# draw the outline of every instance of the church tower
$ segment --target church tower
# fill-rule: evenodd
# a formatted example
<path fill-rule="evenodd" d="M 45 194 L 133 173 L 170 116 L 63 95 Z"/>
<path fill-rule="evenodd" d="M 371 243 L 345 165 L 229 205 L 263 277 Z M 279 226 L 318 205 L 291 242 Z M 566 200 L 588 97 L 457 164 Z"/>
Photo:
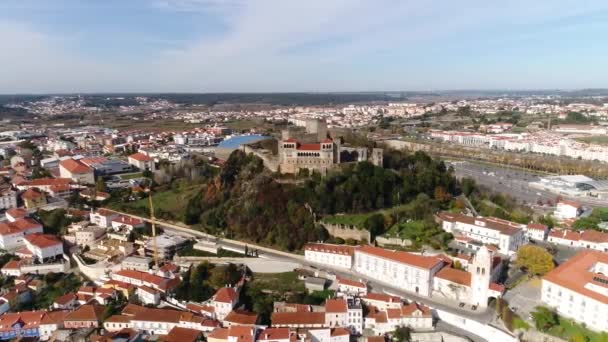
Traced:
<path fill-rule="evenodd" d="M 484 309 L 487 305 L 489 288 L 491 278 L 493 254 L 486 246 L 482 246 L 477 252 L 474 257 L 471 265 L 469 265 L 469 271 L 471 274 L 471 299 L 470 303 Z"/>

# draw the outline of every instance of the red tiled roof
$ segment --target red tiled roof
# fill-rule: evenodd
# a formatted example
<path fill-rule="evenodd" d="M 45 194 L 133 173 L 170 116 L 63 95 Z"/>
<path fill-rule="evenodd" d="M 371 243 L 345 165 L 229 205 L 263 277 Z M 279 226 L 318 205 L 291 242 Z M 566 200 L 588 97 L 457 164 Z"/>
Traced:
<path fill-rule="evenodd" d="M 274 312 L 271 317 L 271 321 L 273 326 L 280 325 L 302 325 L 306 326 L 317 325 L 325 325 L 325 312 Z"/>
<path fill-rule="evenodd" d="M 42 227 L 38 222 L 30 218 L 20 218 L 13 222 L 6 222 L 0 223 L 0 235 L 12 234 L 25 231 L 31 229 Z"/>
<path fill-rule="evenodd" d="M 448 267 L 445 267 L 436 273 L 435 277 L 443 279 L 462 285 L 467 286 L 471 286 L 471 274 L 468 272 Z"/>
<path fill-rule="evenodd" d="M 214 301 L 224 303 L 233 303 L 237 298 L 237 294 L 234 288 L 229 288 L 225 287 L 217 290 L 213 297 L 212 297 Z"/>
<path fill-rule="evenodd" d="M 348 307 L 347 303 L 345 299 L 328 299 L 325 304 L 325 311 L 329 313 L 346 313 L 348 309 Z"/>
<path fill-rule="evenodd" d="M 171 330 L 162 340 L 166 342 L 193 342 L 197 341 L 200 336 L 201 336 L 202 332 L 198 330 L 180 327 L 173 327 Z"/>
<path fill-rule="evenodd" d="M 36 179 L 19 184 L 21 186 L 26 186 L 37 187 L 57 185 L 68 185 L 71 183 L 71 179 L 67 178 L 38 178 L 40 179 Z"/>
<path fill-rule="evenodd" d="M 28 211 L 22 208 L 11 208 L 6 211 L 6 214 L 14 218 L 22 218 L 28 216 Z"/>
<path fill-rule="evenodd" d="M 582 204 L 578 202 L 574 201 L 566 200 L 562 200 L 558 202 L 557 205 L 565 205 L 573 207 L 578 209 L 582 207 Z"/>
<path fill-rule="evenodd" d="M 31 244 L 40 248 L 46 248 L 62 244 L 62 241 L 56 237 L 52 235 L 39 233 L 36 233 L 25 236 L 25 239 Z"/>
<path fill-rule="evenodd" d="M 268 328 L 262 331 L 261 331 L 258 337 L 258 340 L 267 341 L 272 341 L 288 339 L 290 338 L 290 332 L 289 328 Z"/>
<path fill-rule="evenodd" d="M 72 301 L 73 301 L 76 299 L 76 295 L 73 293 L 69 293 L 55 299 L 54 303 L 61 305 L 65 305 Z"/>
<path fill-rule="evenodd" d="M 104 306 L 92 304 L 86 304 L 79 307 L 75 310 L 71 312 L 66 316 L 65 321 L 100 321 L 103 312 L 105 308 Z"/>
<path fill-rule="evenodd" d="M 44 194 L 37 188 L 35 188 L 31 187 L 33 188 L 29 188 L 20 196 L 24 199 L 29 200 L 35 200 L 44 196 Z"/>
<path fill-rule="evenodd" d="M 444 262 L 440 258 L 435 257 L 419 255 L 406 252 L 389 250 L 367 245 L 364 245 L 357 250 L 357 253 L 364 253 L 378 257 L 410 265 L 424 269 L 430 269 Z"/>
<path fill-rule="evenodd" d="M 310 243 L 305 246 L 305 250 L 309 250 L 319 252 L 336 254 L 347 255 L 353 255 L 356 247 L 352 246 L 342 245 L 324 244 L 314 243 Z"/>
<path fill-rule="evenodd" d="M 354 287 L 362 288 L 366 288 L 366 286 L 364 283 L 357 281 L 339 277 L 336 277 L 339 285 L 344 285 Z"/>
<path fill-rule="evenodd" d="M 573 241 L 579 241 L 580 239 L 580 233 L 569 230 L 554 230 L 549 233 L 549 237 L 551 237 L 563 239 Z"/>
<path fill-rule="evenodd" d="M 255 325 L 258 317 L 257 313 L 238 310 L 232 310 L 224 319 L 224 321 L 233 323 L 241 325 Z"/>
<path fill-rule="evenodd" d="M 153 159 L 146 155 L 142 153 L 139 152 L 131 155 L 129 155 L 129 158 L 139 161 L 143 162 L 148 161 L 152 161 Z"/>
<path fill-rule="evenodd" d="M 594 273 L 590 271 L 595 264 L 600 263 L 608 264 L 608 253 L 603 253 L 598 251 L 588 250 L 584 250 L 579 252 L 573 257 L 568 260 L 551 271 L 543 277 L 543 281 L 548 281 L 605 304 L 608 304 L 608 296 L 602 294 L 598 292 L 589 289 L 585 287 L 588 283 L 600 284 L 593 279 L 599 277 L 599 273 Z"/>
<path fill-rule="evenodd" d="M 543 231 L 547 229 L 548 228 L 546 225 L 538 223 L 531 223 L 527 225 L 527 228 L 530 230 L 541 230 Z"/>
<path fill-rule="evenodd" d="M 215 328 L 207 337 L 207 339 L 214 339 L 223 340 L 227 340 L 228 338 L 229 331 L 228 328 Z"/>
<path fill-rule="evenodd" d="M 321 145 L 319 144 L 301 144 L 295 149 L 299 150 L 310 151 L 318 151 L 321 149 Z"/>
<path fill-rule="evenodd" d="M 331 337 L 344 336 L 349 336 L 350 334 L 350 333 L 347 329 L 339 327 L 340 328 L 335 328 L 331 329 L 330 335 Z"/>
<path fill-rule="evenodd" d="M 71 173 L 78 174 L 82 174 L 89 173 L 93 172 L 91 168 L 87 166 L 80 162 L 73 159 L 67 159 L 60 162 L 59 165 Z"/>
<path fill-rule="evenodd" d="M 134 226 L 143 224 L 143 220 L 133 217 L 129 216 L 121 215 L 120 216 L 112 220 L 112 222 L 115 222 L 119 224 L 129 225 L 133 225 Z"/>
<path fill-rule="evenodd" d="M 384 294 L 374 293 L 367 293 L 366 295 L 361 297 L 364 300 L 380 301 L 388 303 L 399 303 L 401 300 L 401 298 L 394 296 Z"/>

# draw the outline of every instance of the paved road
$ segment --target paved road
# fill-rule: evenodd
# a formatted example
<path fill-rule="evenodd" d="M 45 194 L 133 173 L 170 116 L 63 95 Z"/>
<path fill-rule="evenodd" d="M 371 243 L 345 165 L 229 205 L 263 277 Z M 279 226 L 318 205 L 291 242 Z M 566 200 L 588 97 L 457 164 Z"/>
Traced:
<path fill-rule="evenodd" d="M 454 167 L 455 173 L 458 178 L 469 177 L 473 179 L 479 184 L 485 185 L 495 191 L 508 194 L 519 201 L 535 205 L 540 198 L 544 203 L 548 200 L 554 201 L 558 195 L 548 191 L 536 189 L 529 186 L 529 182 L 539 181 L 540 177 L 534 173 L 519 169 L 514 169 L 492 165 L 463 161 L 457 161 L 450 164 Z M 587 206 L 592 207 L 602 206 L 602 203 L 592 199 L 581 198 L 577 197 L 575 200 L 582 203 Z M 546 210 L 552 209 L 550 208 L 544 208 Z M 534 208 L 542 210 L 543 208 Z M 605 200 L 603 204 L 605 207 Z"/>

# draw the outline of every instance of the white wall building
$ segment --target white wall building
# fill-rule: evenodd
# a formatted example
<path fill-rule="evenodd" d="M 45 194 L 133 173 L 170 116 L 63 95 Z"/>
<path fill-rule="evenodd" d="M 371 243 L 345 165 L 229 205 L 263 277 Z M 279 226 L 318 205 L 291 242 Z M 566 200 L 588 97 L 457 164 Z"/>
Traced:
<path fill-rule="evenodd" d="M 608 253 L 594 251 L 582 251 L 547 274 L 542 281 L 541 300 L 548 306 L 554 309 L 561 315 L 585 324 L 588 328 L 598 331 L 608 331 L 608 276 Z"/>
<path fill-rule="evenodd" d="M 433 278 L 438 271 L 444 266 L 444 262 L 440 259 L 436 257 L 418 255 L 405 252 L 388 250 L 366 245 L 355 250 L 354 270 L 359 273 L 374 279 L 397 286 L 404 290 L 424 296 L 430 296 L 432 291 Z"/>
<path fill-rule="evenodd" d="M 572 201 L 566 201 L 562 200 L 557 203 L 555 211 L 554 216 L 559 219 L 573 219 L 578 217 L 582 214 L 583 210 L 582 206 L 580 203 Z"/>
<path fill-rule="evenodd" d="M 155 166 L 154 159 L 147 155 L 139 152 L 128 156 L 128 163 L 139 169 L 141 171 L 150 171 L 155 172 Z"/>
<path fill-rule="evenodd" d="M 489 244 L 496 245 L 500 253 L 507 255 L 511 255 L 515 253 L 521 245 L 525 243 L 525 225 L 514 223 L 509 221 L 491 217 L 486 218 L 482 217 L 474 217 L 446 212 L 442 212 L 437 215 L 442 222 L 442 227 L 446 232 L 450 232 L 456 236 L 463 236 L 479 242 L 482 244 Z"/>
<path fill-rule="evenodd" d="M 6 189 L 2 191 L 0 191 L 0 210 L 4 210 L 17 207 L 17 192 L 10 189 Z"/>
<path fill-rule="evenodd" d="M 64 252 L 63 247 L 63 242 L 55 236 L 47 234 L 36 233 L 25 236 L 24 240 L 26 248 L 30 251 L 35 258 L 41 261 L 45 260 L 59 256 L 62 256 Z"/>
<path fill-rule="evenodd" d="M 21 218 L 13 222 L 4 222 L 0 223 L 0 248 L 5 249 L 10 249 L 24 245 L 24 236 L 35 233 L 42 233 L 43 229 L 42 225 L 36 221 L 30 218 Z"/>
<path fill-rule="evenodd" d="M 305 248 L 305 259 L 308 261 L 325 265 L 348 269 L 352 268 L 353 262 L 353 257 L 356 247 L 352 246 L 324 244 L 307 244 Z"/>

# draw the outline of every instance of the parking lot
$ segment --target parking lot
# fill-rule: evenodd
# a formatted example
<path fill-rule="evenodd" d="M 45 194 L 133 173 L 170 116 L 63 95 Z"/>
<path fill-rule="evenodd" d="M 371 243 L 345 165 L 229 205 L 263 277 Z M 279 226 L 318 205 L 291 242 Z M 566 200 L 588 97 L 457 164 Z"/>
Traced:
<path fill-rule="evenodd" d="M 524 282 L 505 294 L 504 299 L 508 302 L 511 309 L 523 319 L 531 323 L 531 318 L 530 313 L 535 310 L 536 306 L 540 305 L 541 291 L 541 279 L 535 278 Z"/>

